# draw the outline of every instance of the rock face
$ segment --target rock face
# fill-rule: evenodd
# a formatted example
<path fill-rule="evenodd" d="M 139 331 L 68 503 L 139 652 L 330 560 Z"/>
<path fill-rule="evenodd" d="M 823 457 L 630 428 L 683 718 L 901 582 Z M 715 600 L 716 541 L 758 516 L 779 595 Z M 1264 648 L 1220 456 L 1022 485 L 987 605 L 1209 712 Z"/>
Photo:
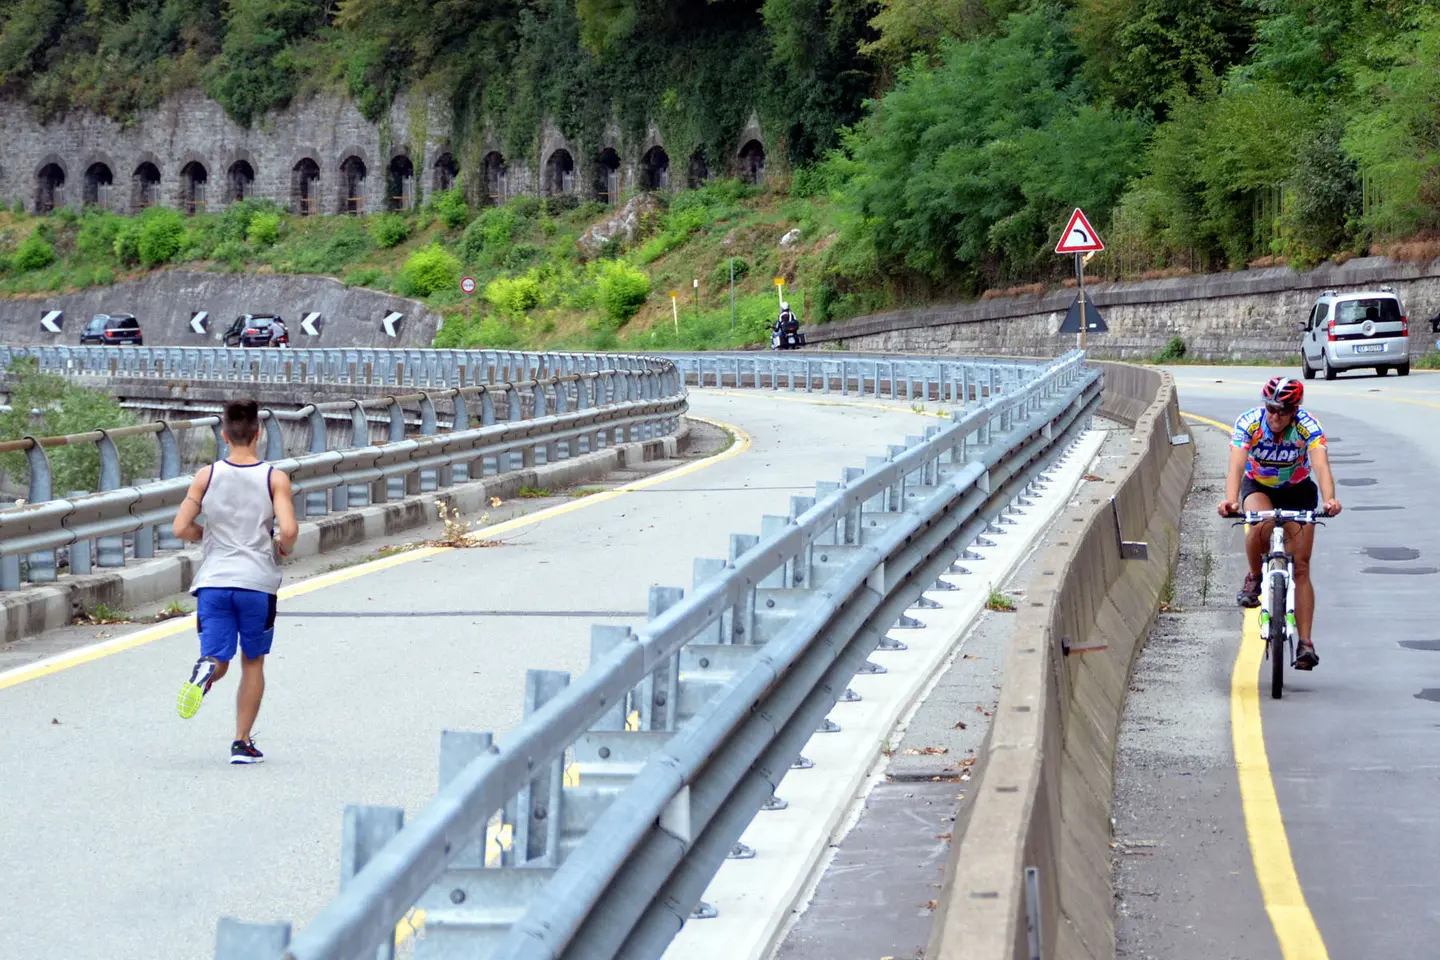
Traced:
<path fill-rule="evenodd" d="M 647 193 L 641 193 L 633 197 L 612 216 L 593 225 L 581 236 L 577 243 L 585 257 L 590 258 L 598 256 L 607 242 L 617 238 L 626 243 L 632 242 L 640 235 L 643 219 L 648 214 L 659 213 L 660 206 L 653 196 Z"/>

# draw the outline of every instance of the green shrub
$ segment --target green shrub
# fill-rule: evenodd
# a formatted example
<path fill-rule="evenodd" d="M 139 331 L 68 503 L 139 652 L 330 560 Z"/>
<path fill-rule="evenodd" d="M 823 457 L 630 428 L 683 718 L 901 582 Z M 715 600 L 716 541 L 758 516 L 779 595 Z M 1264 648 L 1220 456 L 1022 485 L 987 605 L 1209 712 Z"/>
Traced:
<path fill-rule="evenodd" d="M 87 213 L 77 234 L 75 242 L 76 249 L 83 257 L 93 260 L 109 260 L 114 254 L 115 239 L 128 222 L 123 218 L 110 212 L 101 211 L 92 207 Z"/>
<path fill-rule="evenodd" d="M 133 266 L 140 262 L 139 243 L 141 230 L 139 220 L 132 220 L 123 226 L 117 234 L 114 244 L 114 254 L 124 264 Z"/>
<path fill-rule="evenodd" d="M 503 317 L 514 320 L 522 318 L 527 311 L 540 304 L 542 298 L 540 282 L 533 276 L 500 277 L 486 285 L 485 297 Z"/>
<path fill-rule="evenodd" d="M 485 210 L 466 228 L 460 243 L 460 252 L 466 262 L 479 262 L 482 256 L 495 261 L 502 258 L 511 247 L 519 219 L 511 209 L 504 207 L 493 207 Z"/>
<path fill-rule="evenodd" d="M 430 205 L 436 216 L 449 228 L 456 229 L 464 226 L 469 219 L 469 209 L 459 186 L 450 190 L 438 192 L 433 195 Z"/>
<path fill-rule="evenodd" d="M 250 220 L 244 236 L 253 247 L 264 248 L 274 244 L 279 240 L 281 221 L 281 215 L 277 212 L 256 213 Z"/>
<path fill-rule="evenodd" d="M 48 435 L 60 435 L 133 425 L 136 421 L 132 414 L 121 408 L 117 399 L 106 393 L 77 386 L 57 376 L 22 368 L 12 386 L 11 412 L 0 414 L 0 441 L 19 439 L 33 431 Z M 99 479 L 99 450 L 93 443 L 52 448 L 49 455 L 54 492 L 61 494 L 74 489 L 95 490 Z M 153 467 L 155 444 L 150 437 L 132 437 L 116 440 L 123 481 L 132 482 L 146 475 Z M 28 483 L 27 456 L 22 452 L 0 455 L 0 467 L 16 482 Z M 32 409 L 41 410 L 42 422 L 38 428 L 30 422 Z"/>
<path fill-rule="evenodd" d="M 17 216 L 25 214 L 24 200 L 17 198 L 12 205 L 11 212 Z"/>
<path fill-rule="evenodd" d="M 140 227 L 137 248 L 140 265 L 148 268 L 169 262 L 180 252 L 186 239 L 185 220 L 178 211 L 169 208 L 153 207 L 146 210 L 140 219 Z"/>
<path fill-rule="evenodd" d="M 620 260 L 602 262 L 599 269 L 598 298 L 610 329 L 616 329 L 628 322 L 644 303 L 650 292 L 650 279 L 644 272 Z"/>
<path fill-rule="evenodd" d="M 384 276 L 384 271 L 376 267 L 361 267 L 354 270 L 343 279 L 345 286 L 357 286 L 370 287 L 375 285 L 378 280 Z"/>
<path fill-rule="evenodd" d="M 1161 364 L 1178 362 L 1185 357 L 1188 347 L 1182 338 L 1176 336 L 1171 338 L 1165 347 L 1153 358 L 1153 362 Z"/>
<path fill-rule="evenodd" d="M 55 259 L 54 247 L 36 231 L 32 233 L 18 246 L 13 259 L 15 269 L 25 272 L 41 269 L 51 264 Z"/>
<path fill-rule="evenodd" d="M 96 268 L 93 273 L 93 281 L 95 285 L 104 286 L 112 285 L 115 282 L 114 271 L 109 265 L 103 265 Z"/>
<path fill-rule="evenodd" d="M 391 213 L 377 216 L 370 218 L 368 231 L 371 238 L 380 248 L 387 249 L 394 247 L 405 241 L 410 233 L 410 226 L 407 220 L 400 215 Z"/>
<path fill-rule="evenodd" d="M 416 296 L 425 297 L 437 291 L 456 287 L 460 279 L 461 265 L 459 260 L 436 242 L 429 246 L 416 251 L 407 260 L 402 270 L 402 274 L 409 288 Z"/>
<path fill-rule="evenodd" d="M 512 212 L 520 220 L 533 220 L 540 214 L 543 205 L 539 197 L 527 194 L 516 197 L 507 203 L 506 208 Z"/>
<path fill-rule="evenodd" d="M 508 270 L 520 270 L 541 256 L 543 252 L 542 248 L 531 244 L 523 243 L 512 246 L 502 258 L 501 265 Z"/>
<path fill-rule="evenodd" d="M 718 263 L 712 273 L 710 279 L 711 286 L 715 288 L 728 288 L 731 276 L 731 260 L 727 259 Z M 750 267 L 749 262 L 737 256 L 733 261 L 734 279 L 737 283 L 749 273 Z"/>
<path fill-rule="evenodd" d="M 544 198 L 541 207 L 545 214 L 552 217 L 577 209 L 581 205 L 578 196 L 571 194 L 559 194 Z"/>
<path fill-rule="evenodd" d="M 233 240 L 226 240 L 216 246 L 211 255 L 214 260 L 222 262 L 235 269 L 239 269 L 243 267 L 249 253 L 248 249 L 243 243 Z"/>

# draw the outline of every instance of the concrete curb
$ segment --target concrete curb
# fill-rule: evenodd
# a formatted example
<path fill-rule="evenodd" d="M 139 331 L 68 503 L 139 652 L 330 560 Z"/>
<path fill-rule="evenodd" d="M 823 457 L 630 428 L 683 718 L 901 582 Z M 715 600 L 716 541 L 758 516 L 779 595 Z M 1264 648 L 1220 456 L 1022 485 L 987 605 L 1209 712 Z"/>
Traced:
<path fill-rule="evenodd" d="M 622 444 L 570 459 L 468 482 L 443 490 L 301 522 L 294 558 L 324 554 L 339 548 L 421 526 L 435 519 L 437 503 L 443 501 L 467 515 L 482 511 L 493 497 L 512 500 L 523 487 L 561 488 L 600 478 L 613 471 L 649 461 L 672 458 L 688 446 L 691 429 L 683 417 L 676 435 Z M 11 642 L 70 624 L 76 614 L 101 602 L 112 609 L 126 609 L 187 591 L 199 563 L 199 549 L 194 547 L 151 560 L 135 561 L 109 572 L 82 576 L 63 576 L 58 583 L 39 586 L 29 585 L 17 592 L 0 597 L 0 642 Z"/>
<path fill-rule="evenodd" d="M 1079 535 L 1056 541 L 1042 552 L 1036 566 L 1042 572 L 1030 583 L 1006 659 L 1005 682 L 982 758 L 981 777 L 962 837 L 952 848 L 946 884 L 925 956 L 947 960 L 995 960 L 1030 957 L 1026 922 L 1038 921 L 1042 956 L 1073 960 L 1115 957 L 1114 909 L 1109 860 L 1110 823 L 1115 748 L 1131 666 L 1154 619 L 1160 592 L 1178 554 L 1180 511 L 1194 471 L 1194 444 L 1171 445 L 1170 436 L 1183 430 L 1173 378 L 1165 372 L 1106 362 L 1102 414 L 1136 425 L 1129 460 L 1106 486 L 1119 511 L 1119 528 L 1107 496 L 1095 496 L 1079 510 Z M 1121 560 L 1118 544 L 1123 539 L 1149 543 L 1148 560 Z M 1027 867 L 1037 868 L 1038 905 L 1027 904 L 1025 880 Z"/>

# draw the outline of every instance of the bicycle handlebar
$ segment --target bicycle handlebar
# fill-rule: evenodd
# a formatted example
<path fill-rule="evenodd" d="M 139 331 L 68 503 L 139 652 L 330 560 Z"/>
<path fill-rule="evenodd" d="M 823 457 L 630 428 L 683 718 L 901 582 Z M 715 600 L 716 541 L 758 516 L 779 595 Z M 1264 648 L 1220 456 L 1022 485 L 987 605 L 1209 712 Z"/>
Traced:
<path fill-rule="evenodd" d="M 1227 518 L 1238 519 L 1247 524 L 1253 524 L 1272 521 L 1303 524 L 1316 522 L 1321 519 L 1331 518 L 1330 514 L 1322 509 L 1301 511 L 1277 509 L 1263 511 L 1233 511 L 1227 514 Z"/>

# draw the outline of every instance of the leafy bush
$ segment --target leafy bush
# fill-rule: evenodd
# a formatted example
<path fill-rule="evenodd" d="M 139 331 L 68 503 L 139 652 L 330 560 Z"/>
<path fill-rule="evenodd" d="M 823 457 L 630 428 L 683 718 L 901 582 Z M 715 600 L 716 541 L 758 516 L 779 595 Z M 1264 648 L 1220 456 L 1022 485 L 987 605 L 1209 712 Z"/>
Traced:
<path fill-rule="evenodd" d="M 177 210 L 161 207 L 153 207 L 146 210 L 140 219 L 137 246 L 138 258 L 141 265 L 148 268 L 169 262 L 179 253 L 186 238 L 184 218 Z"/>
<path fill-rule="evenodd" d="M 248 248 L 242 243 L 232 240 L 226 240 L 216 246 L 210 256 L 215 260 L 224 263 L 236 270 L 242 269 L 249 253 Z"/>
<path fill-rule="evenodd" d="M 540 198 L 528 194 L 516 197 L 508 202 L 506 206 L 519 220 L 533 220 L 541 213 L 542 205 Z"/>
<path fill-rule="evenodd" d="M 574 194 L 559 194 L 545 197 L 542 203 L 542 210 L 549 216 L 556 216 L 566 212 L 576 210 L 580 205 L 580 198 Z"/>
<path fill-rule="evenodd" d="M 719 262 L 712 272 L 710 279 L 711 287 L 728 289 L 731 276 L 731 260 L 727 259 Z M 736 256 L 733 260 L 734 279 L 737 283 L 749 274 L 750 264 L 744 259 Z"/>
<path fill-rule="evenodd" d="M 256 213 L 250 220 L 245 235 L 249 243 L 256 248 L 264 248 L 274 244 L 279 240 L 281 221 L 281 215 L 277 212 Z"/>
<path fill-rule="evenodd" d="M 396 246 L 403 242 L 408 238 L 410 231 L 410 226 L 407 220 L 400 215 L 391 213 L 377 216 L 370 218 L 368 231 L 371 238 L 379 247 L 386 249 Z"/>
<path fill-rule="evenodd" d="M 118 233 L 114 242 L 114 250 L 116 258 L 126 265 L 136 265 L 140 262 L 139 243 L 141 231 L 139 221 L 133 219 L 122 227 Z"/>
<path fill-rule="evenodd" d="M 374 286 L 384 275 L 384 271 L 376 267 L 361 267 L 354 270 L 343 279 L 345 286 L 360 286 L 369 287 Z"/>
<path fill-rule="evenodd" d="M 503 317 L 514 320 L 522 318 L 526 312 L 541 303 L 542 295 L 539 281 L 533 275 L 513 278 L 501 277 L 487 284 L 485 291 L 485 297 Z"/>
<path fill-rule="evenodd" d="M 599 269 L 598 298 L 610 329 L 617 329 L 629 321 L 644 303 L 650 292 L 650 281 L 648 275 L 619 259 L 601 263 Z"/>
<path fill-rule="evenodd" d="M 493 207 L 485 210 L 466 228 L 460 243 L 460 252 L 466 262 L 479 262 L 483 256 L 491 260 L 499 260 L 511 247 L 520 220 L 512 209 L 505 207 Z"/>
<path fill-rule="evenodd" d="M 41 269 L 51 264 L 55 259 L 54 247 L 36 231 L 31 233 L 18 247 L 13 258 L 13 265 L 18 271 L 26 272 Z"/>
<path fill-rule="evenodd" d="M 91 208 L 83 219 L 81 227 L 76 237 L 75 244 L 77 251 L 88 260 L 109 260 L 114 254 L 114 246 L 116 238 L 127 223 L 126 219 L 109 212 Z"/>
<path fill-rule="evenodd" d="M 464 226 L 469 219 L 469 209 L 461 190 L 458 186 L 447 191 L 441 191 L 433 194 L 430 207 L 439 219 L 449 228 L 456 229 Z"/>
<path fill-rule="evenodd" d="M 1153 362 L 1159 364 L 1174 363 L 1183 359 L 1187 352 L 1187 346 L 1184 340 L 1178 336 L 1173 336 L 1165 347 L 1153 358 Z"/>
<path fill-rule="evenodd" d="M 415 295 L 425 297 L 437 291 L 455 288 L 459 282 L 461 270 L 460 261 L 436 242 L 429 246 L 416 251 L 407 260 L 402 270 L 402 276 Z"/>

